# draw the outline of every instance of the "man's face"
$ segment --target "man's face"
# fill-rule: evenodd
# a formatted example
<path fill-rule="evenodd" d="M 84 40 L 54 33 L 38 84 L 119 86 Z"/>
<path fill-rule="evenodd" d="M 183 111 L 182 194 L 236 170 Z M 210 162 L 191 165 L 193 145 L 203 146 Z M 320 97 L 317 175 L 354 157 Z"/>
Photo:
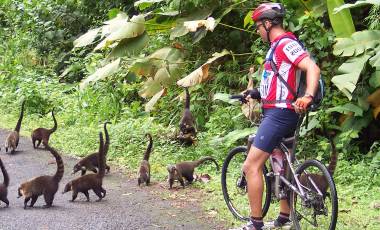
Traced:
<path fill-rule="evenodd" d="M 266 23 L 267 29 L 268 27 L 269 22 L 267 21 L 260 21 L 256 22 L 256 31 L 261 37 L 264 42 L 268 42 L 267 33 L 264 27 L 264 23 Z"/>

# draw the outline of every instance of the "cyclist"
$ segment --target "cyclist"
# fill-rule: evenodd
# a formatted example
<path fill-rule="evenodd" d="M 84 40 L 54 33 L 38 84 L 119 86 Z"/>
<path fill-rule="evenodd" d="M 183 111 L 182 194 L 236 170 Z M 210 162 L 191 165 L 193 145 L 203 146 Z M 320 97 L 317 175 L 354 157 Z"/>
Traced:
<path fill-rule="evenodd" d="M 248 189 L 248 195 L 251 211 L 251 217 L 249 222 L 240 229 L 251 230 L 261 230 L 264 225 L 262 217 L 262 210 L 263 182 L 262 167 L 282 138 L 292 136 L 295 130 L 299 117 L 299 113 L 305 113 L 309 104 L 313 102 L 314 95 L 317 89 L 320 73 L 320 69 L 310 57 L 297 40 L 294 34 L 285 30 L 282 25 L 285 12 L 284 6 L 278 3 L 262 3 L 253 12 L 252 18 L 255 23 L 256 29 L 263 41 L 270 43 L 270 48 L 266 56 L 266 60 L 260 83 L 260 89 L 250 90 L 245 93 L 248 94 L 247 99 L 252 98 L 261 99 L 263 114 L 263 118 L 255 137 L 253 144 L 243 165 L 243 170 L 247 179 Z M 295 98 L 289 87 L 296 92 L 296 70 L 306 71 L 306 89 L 305 94 L 301 97 Z M 274 227 L 279 227 L 288 223 L 290 210 L 287 200 L 280 200 L 280 213 L 276 220 L 270 224 Z M 272 68 L 271 60 L 273 60 L 275 67 Z M 272 53 L 274 59 L 269 59 Z M 285 85 L 284 80 L 289 85 Z"/>

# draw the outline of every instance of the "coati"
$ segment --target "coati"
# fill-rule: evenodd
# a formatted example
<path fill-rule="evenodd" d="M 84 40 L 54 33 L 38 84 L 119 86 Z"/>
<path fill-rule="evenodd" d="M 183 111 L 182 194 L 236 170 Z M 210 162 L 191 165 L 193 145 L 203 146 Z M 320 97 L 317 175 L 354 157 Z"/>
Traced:
<path fill-rule="evenodd" d="M 86 197 L 88 202 L 90 200 L 88 190 L 92 189 L 99 198 L 97 201 L 101 201 L 106 195 L 106 190 L 102 186 L 103 178 L 105 174 L 105 158 L 107 149 L 103 142 L 103 136 L 100 131 L 99 136 L 100 141 L 98 154 L 99 152 L 98 160 L 99 170 L 97 174 L 90 174 L 84 175 L 71 181 L 67 183 L 62 194 L 67 192 L 72 191 L 72 203 L 76 199 L 79 192 L 83 193 Z"/>
<path fill-rule="evenodd" d="M 49 140 L 51 134 L 57 130 L 57 123 L 56 119 L 54 115 L 54 108 L 52 111 L 52 115 L 54 123 L 54 124 L 53 128 L 49 129 L 43 128 L 38 128 L 33 131 L 31 136 L 33 145 L 34 148 L 38 148 L 40 145 L 42 140 L 43 145 L 48 144 Z M 37 141 L 37 146 L 36 144 Z"/>
<path fill-rule="evenodd" d="M 79 171 L 81 171 L 81 176 L 85 175 L 87 170 L 90 170 L 94 172 L 95 173 L 97 173 L 97 169 L 95 168 L 99 168 L 98 161 L 98 152 L 95 152 L 81 159 L 78 163 L 74 165 L 73 170 L 73 174 L 74 174 Z M 105 142 L 106 154 L 108 151 L 110 141 L 108 132 L 106 126 L 107 124 L 111 124 L 111 122 L 105 122 L 104 124 Z M 110 168 L 106 163 L 105 168 L 107 169 L 107 173 L 109 173 L 110 169 Z"/>
<path fill-rule="evenodd" d="M 1 159 L 0 157 L 0 166 L 3 176 L 3 182 L 4 183 L 0 184 L 0 200 L 4 202 L 6 205 L 7 208 L 9 205 L 9 200 L 7 198 L 8 191 L 7 189 L 9 185 L 9 177 L 7 172 Z"/>
<path fill-rule="evenodd" d="M 8 152 L 8 148 L 11 148 L 11 153 L 14 153 L 17 147 L 18 147 L 19 139 L 19 134 L 23 117 L 25 101 L 22 102 L 22 103 L 20 115 L 17 123 L 15 128 L 7 137 L 5 143 L 5 148 L 6 152 Z"/>
<path fill-rule="evenodd" d="M 194 174 L 194 169 L 206 161 L 212 161 L 216 164 L 217 170 L 219 170 L 219 166 L 215 159 L 211 157 L 205 157 L 195 161 L 187 161 L 178 163 L 175 165 L 171 165 L 167 166 L 168 174 L 169 172 L 168 179 L 170 188 L 172 188 L 172 186 L 174 182 L 174 180 L 178 180 L 183 188 L 185 187 L 185 183 L 184 182 L 183 177 L 189 182 L 187 183 L 191 183 L 194 179 L 193 172 Z"/>
<path fill-rule="evenodd" d="M 143 157 L 143 159 L 141 162 L 138 174 L 138 183 L 139 187 L 141 185 L 139 184 L 146 183 L 146 185 L 149 185 L 150 181 L 150 169 L 149 158 L 152 150 L 153 142 L 151 134 L 147 133 L 146 135 L 149 139 L 149 143 Z"/>
<path fill-rule="evenodd" d="M 328 188 L 328 184 L 325 178 L 321 175 L 311 173 L 310 175 L 309 173 L 307 178 L 306 174 L 302 174 L 300 177 L 300 183 L 308 187 L 309 188 L 314 188 L 313 186 L 308 179 L 308 176 L 309 177 L 317 184 L 318 188 L 322 193 L 324 197 L 328 194 L 326 194 Z M 334 173 L 337 165 L 338 155 L 334 141 L 332 136 L 328 134 L 326 134 L 328 137 L 329 141 L 331 145 L 331 153 L 330 160 L 329 164 L 327 168 L 332 177 Z"/>
<path fill-rule="evenodd" d="M 185 88 L 186 96 L 185 106 L 184 110 L 179 126 L 179 133 L 178 138 L 181 144 L 190 145 L 194 143 L 195 141 L 197 130 L 196 132 L 195 123 L 195 119 L 194 119 L 190 110 L 190 95 L 188 89 L 189 88 Z"/>
<path fill-rule="evenodd" d="M 61 157 L 56 150 L 51 147 L 46 143 L 45 148 L 50 151 L 56 160 L 57 165 L 57 169 L 55 175 L 51 176 L 46 175 L 37 177 L 23 183 L 22 183 L 18 189 L 18 197 L 24 196 L 25 200 L 24 201 L 24 208 L 25 210 L 30 199 L 31 199 L 31 203 L 30 203 L 29 207 L 33 207 L 39 196 L 43 195 L 46 203 L 45 208 L 51 207 L 54 199 L 55 193 L 57 192 L 60 180 L 62 179 L 64 172 L 64 165 Z"/>

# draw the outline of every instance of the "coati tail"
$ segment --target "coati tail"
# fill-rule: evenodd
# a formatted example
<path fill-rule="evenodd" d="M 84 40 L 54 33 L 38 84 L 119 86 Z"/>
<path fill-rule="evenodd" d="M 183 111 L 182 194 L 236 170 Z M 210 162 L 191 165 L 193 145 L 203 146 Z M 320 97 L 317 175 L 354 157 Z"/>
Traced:
<path fill-rule="evenodd" d="M 108 152 L 110 141 L 110 140 L 108 132 L 106 125 L 108 124 L 112 124 L 112 123 L 108 121 L 104 123 L 104 128 L 105 138 L 104 151 L 106 156 Z"/>
<path fill-rule="evenodd" d="M 105 150 L 104 145 L 103 136 L 102 132 L 99 132 L 99 139 L 100 141 L 98 155 L 98 170 L 99 168 L 98 174 L 100 177 L 104 177 L 105 173 Z"/>
<path fill-rule="evenodd" d="M 3 178 L 4 178 L 3 184 L 4 184 L 6 188 L 7 186 L 8 188 L 9 184 L 10 179 L 9 181 L 9 176 L 7 172 L 1 159 L 0 157 L 0 167 L 3 174 Z"/>
<path fill-rule="evenodd" d="M 152 137 L 150 133 L 147 133 L 146 135 L 149 139 L 149 143 L 146 150 L 144 154 L 143 160 L 144 160 L 148 161 L 152 150 L 153 142 Z"/>
<path fill-rule="evenodd" d="M 332 177 L 334 173 L 337 165 L 338 155 L 336 149 L 335 143 L 332 136 L 330 135 L 328 135 L 328 138 L 331 145 L 331 153 L 330 162 L 328 166 L 328 170 L 330 173 Z"/>
<path fill-rule="evenodd" d="M 19 133 L 20 130 L 23 117 L 24 111 L 25 99 L 22 103 L 20 115 L 17 123 L 15 129 L 15 131 Z"/>
<path fill-rule="evenodd" d="M 51 152 L 54 157 L 55 157 L 57 165 L 57 170 L 54 176 L 53 175 L 54 180 L 58 182 L 62 179 L 64 172 L 64 166 L 63 161 L 61 157 L 56 150 L 51 147 L 47 144 L 45 146 L 47 150 Z"/>
<path fill-rule="evenodd" d="M 54 123 L 54 124 L 53 128 L 49 130 L 49 132 L 50 134 L 56 131 L 57 129 L 57 123 L 54 113 L 54 107 L 52 111 L 52 115 Z"/>
<path fill-rule="evenodd" d="M 205 157 L 203 158 L 202 158 L 195 162 L 195 167 L 196 167 L 202 164 L 207 161 L 212 161 L 214 162 L 216 166 L 218 171 L 219 171 L 219 165 L 216 160 L 212 157 Z"/>
<path fill-rule="evenodd" d="M 187 86 L 185 89 L 186 94 L 185 109 L 189 109 L 190 107 L 190 96 Z"/>

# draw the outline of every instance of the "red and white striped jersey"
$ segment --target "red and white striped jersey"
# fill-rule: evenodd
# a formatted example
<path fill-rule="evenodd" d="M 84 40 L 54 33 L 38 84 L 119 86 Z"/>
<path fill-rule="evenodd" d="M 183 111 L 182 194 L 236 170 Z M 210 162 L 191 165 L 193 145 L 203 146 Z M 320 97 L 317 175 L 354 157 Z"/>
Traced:
<path fill-rule="evenodd" d="M 296 92 L 296 79 L 297 65 L 301 60 L 309 55 L 297 41 L 290 38 L 296 39 L 295 34 L 288 32 L 280 36 L 279 36 L 271 43 L 271 47 L 267 53 L 261 80 L 260 85 L 260 95 L 263 102 L 262 108 L 286 108 L 293 109 L 291 103 L 294 99 L 294 97 L 284 84 L 275 75 L 270 64 L 269 58 L 275 45 L 279 40 L 279 43 L 273 54 L 273 60 L 276 65 L 278 72 L 291 88 Z M 287 37 L 289 38 L 282 38 Z"/>

